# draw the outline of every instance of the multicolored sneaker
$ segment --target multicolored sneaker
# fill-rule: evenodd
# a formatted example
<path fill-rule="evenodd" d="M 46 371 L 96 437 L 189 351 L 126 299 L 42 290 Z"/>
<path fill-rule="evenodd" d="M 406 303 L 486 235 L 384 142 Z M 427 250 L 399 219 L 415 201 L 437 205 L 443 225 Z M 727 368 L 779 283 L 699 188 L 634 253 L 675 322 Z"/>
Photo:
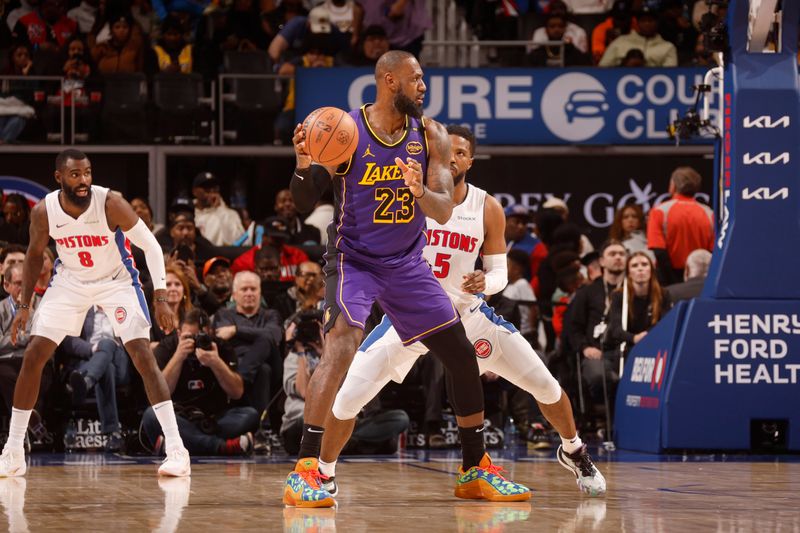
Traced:
<path fill-rule="evenodd" d="M 581 491 L 591 496 L 599 496 L 605 494 L 606 490 L 606 482 L 603 476 L 593 463 L 591 458 L 587 450 L 585 443 L 581 448 L 571 454 L 566 453 L 560 445 L 557 451 L 557 459 L 560 464 L 575 474 L 577 484 Z"/>
<path fill-rule="evenodd" d="M 285 485 L 283 499 L 283 504 L 303 508 L 332 507 L 336 504 L 330 493 L 321 487 L 321 482 L 325 479 L 319 472 L 317 459 L 309 457 L 299 459 L 293 472 L 288 475 Z"/>
<path fill-rule="evenodd" d="M 484 454 L 479 465 L 469 468 L 465 473 L 460 466 L 455 491 L 455 497 L 467 499 L 481 499 L 506 502 L 517 501 L 525 501 L 531 498 L 531 491 L 525 486 L 505 479 L 500 473 L 503 469 L 493 464 L 488 454 Z"/>

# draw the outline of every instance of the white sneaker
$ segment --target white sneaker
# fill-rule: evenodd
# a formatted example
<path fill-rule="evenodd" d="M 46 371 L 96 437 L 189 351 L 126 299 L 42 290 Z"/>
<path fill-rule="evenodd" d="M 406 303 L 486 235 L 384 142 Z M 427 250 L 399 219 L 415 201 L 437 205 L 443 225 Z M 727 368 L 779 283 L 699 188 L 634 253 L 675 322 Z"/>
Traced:
<path fill-rule="evenodd" d="M 25 475 L 27 467 L 24 450 L 14 450 L 5 448 L 0 456 L 0 477 L 16 477 Z"/>
<path fill-rule="evenodd" d="M 557 453 L 558 462 L 565 468 L 575 474 L 577 484 L 581 491 L 591 496 L 599 496 L 605 494 L 606 490 L 606 482 L 603 476 L 593 463 L 591 458 L 587 451 L 585 443 L 581 448 L 572 454 L 568 454 L 563 450 L 563 446 L 559 446 Z"/>
<path fill-rule="evenodd" d="M 183 447 L 167 451 L 166 457 L 157 471 L 159 475 L 178 477 L 183 477 L 191 475 L 190 457 L 188 451 Z"/>

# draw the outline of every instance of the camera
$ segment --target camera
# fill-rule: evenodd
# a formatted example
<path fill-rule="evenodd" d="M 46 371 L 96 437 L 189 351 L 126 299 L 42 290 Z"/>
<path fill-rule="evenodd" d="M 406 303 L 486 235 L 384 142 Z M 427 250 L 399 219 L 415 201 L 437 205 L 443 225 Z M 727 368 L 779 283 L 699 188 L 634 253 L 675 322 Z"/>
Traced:
<path fill-rule="evenodd" d="M 322 341 L 321 340 L 322 311 L 318 310 L 312 310 L 308 311 L 303 311 L 295 318 L 294 322 L 296 326 L 293 339 L 292 340 L 307 344 L 307 343 L 318 342 Z"/>
<path fill-rule="evenodd" d="M 210 335 L 204 332 L 200 332 L 194 337 L 196 349 L 211 350 L 212 348 L 212 339 Z"/>

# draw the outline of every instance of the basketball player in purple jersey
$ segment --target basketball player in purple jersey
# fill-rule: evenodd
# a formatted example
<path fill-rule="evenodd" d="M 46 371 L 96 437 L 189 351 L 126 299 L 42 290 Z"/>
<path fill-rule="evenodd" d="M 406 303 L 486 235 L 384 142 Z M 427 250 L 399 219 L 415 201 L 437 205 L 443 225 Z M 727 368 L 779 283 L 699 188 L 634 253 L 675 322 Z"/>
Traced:
<path fill-rule="evenodd" d="M 298 124 L 293 140 L 298 164 L 290 184 L 297 208 L 303 213 L 311 210 L 322 192 L 333 183 L 336 210 L 329 230 L 329 241 L 326 254 L 326 303 L 324 319 L 325 340 L 324 353 L 309 382 L 305 406 L 303 435 L 295 469 L 286 480 L 283 503 L 300 507 L 326 507 L 334 505 L 333 497 L 321 487 L 318 460 L 325 423 L 337 391 L 363 338 L 364 325 L 374 301 L 378 301 L 395 326 L 404 345 L 421 342 L 444 363 L 447 391 L 457 417 L 463 455 L 462 466 L 455 491 L 457 497 L 498 501 L 517 501 L 530 499 L 530 489 L 502 478 L 485 451 L 483 436 L 483 395 L 476 355 L 451 301 L 436 280 L 422 254 L 425 243 L 426 215 L 444 225 L 453 211 L 453 181 L 450 171 L 450 141 L 444 126 L 422 117 L 422 106 L 426 88 L 421 67 L 410 53 L 390 50 L 378 60 L 375 71 L 377 94 L 375 103 L 350 112 L 359 130 L 359 145 L 349 161 L 337 168 L 313 164 L 304 144 L 304 132 Z"/>

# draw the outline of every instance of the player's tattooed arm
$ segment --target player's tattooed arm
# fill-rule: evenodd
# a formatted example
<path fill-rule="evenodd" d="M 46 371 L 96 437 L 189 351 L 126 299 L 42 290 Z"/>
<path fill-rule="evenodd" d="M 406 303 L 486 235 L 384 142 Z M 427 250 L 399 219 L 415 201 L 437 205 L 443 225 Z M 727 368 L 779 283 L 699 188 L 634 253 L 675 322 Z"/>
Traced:
<path fill-rule="evenodd" d="M 30 306 L 35 284 L 41 272 L 44 251 L 50 240 L 48 219 L 45 201 L 42 200 L 33 207 L 30 216 L 30 239 L 23 265 L 22 291 L 20 297 L 20 303 L 24 306 Z M 17 313 L 11 327 L 11 343 L 16 345 L 18 332 L 24 329 L 27 323 L 30 311 L 29 307 L 21 307 Z"/>
<path fill-rule="evenodd" d="M 453 178 L 450 170 L 451 148 L 449 137 L 444 127 L 436 121 L 428 120 L 426 124 L 426 131 L 428 142 L 428 166 L 426 179 L 424 181 L 419 171 L 419 164 L 415 162 L 409 163 L 407 168 L 416 171 L 406 182 L 416 198 L 416 202 L 421 208 L 425 215 L 432 218 L 441 224 L 445 224 L 450 218 L 453 208 L 453 191 L 454 187 Z M 404 177 L 408 174 L 404 168 Z M 402 169 L 407 165 L 400 165 Z"/>

